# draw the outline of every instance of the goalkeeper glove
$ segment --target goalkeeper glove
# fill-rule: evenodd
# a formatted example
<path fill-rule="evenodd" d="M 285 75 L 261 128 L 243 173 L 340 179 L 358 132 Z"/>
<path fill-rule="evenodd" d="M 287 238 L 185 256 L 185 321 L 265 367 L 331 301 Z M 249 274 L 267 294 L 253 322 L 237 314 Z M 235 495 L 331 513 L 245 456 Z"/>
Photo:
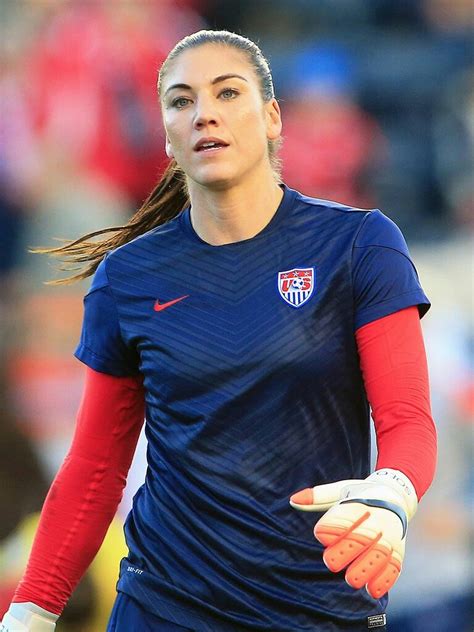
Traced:
<path fill-rule="evenodd" d="M 54 632 L 58 615 L 52 613 L 30 602 L 23 603 L 12 603 L 9 609 L 5 615 L 0 625 L 0 632 Z"/>
<path fill-rule="evenodd" d="M 415 490 L 410 480 L 398 470 L 382 469 L 375 472 L 364 480 L 350 479 L 304 489 L 291 496 L 290 503 L 294 508 L 305 511 L 327 511 L 315 525 L 314 535 L 325 547 L 323 559 L 327 567 L 335 573 L 347 567 L 345 578 L 348 584 L 357 589 L 365 585 L 368 592 L 373 598 L 380 598 L 392 587 L 400 575 L 405 549 L 405 539 L 407 524 L 416 511 L 418 503 Z"/>

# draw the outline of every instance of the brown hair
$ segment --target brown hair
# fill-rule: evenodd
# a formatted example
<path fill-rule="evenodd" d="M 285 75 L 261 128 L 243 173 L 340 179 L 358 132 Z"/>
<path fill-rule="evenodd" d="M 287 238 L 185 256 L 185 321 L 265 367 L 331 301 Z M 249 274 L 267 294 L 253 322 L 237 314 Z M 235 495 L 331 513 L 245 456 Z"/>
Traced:
<path fill-rule="evenodd" d="M 88 233 L 73 241 L 68 241 L 60 247 L 50 248 L 34 248 L 31 252 L 51 255 L 62 259 L 66 263 L 61 266 L 62 270 L 80 270 L 77 274 L 65 278 L 46 282 L 55 285 L 70 283 L 91 276 L 107 253 L 144 233 L 173 219 L 190 203 L 184 174 L 174 159 L 172 159 L 157 184 L 143 204 L 125 225 L 106 228 Z M 157 87 L 160 96 L 163 80 L 171 64 L 182 52 L 206 44 L 216 44 L 232 47 L 245 53 L 259 80 L 262 98 L 265 103 L 270 101 L 274 96 L 273 82 L 268 62 L 258 46 L 250 40 L 240 35 L 227 31 L 201 30 L 180 40 L 171 51 L 160 68 Z M 280 162 L 277 154 L 280 144 L 280 139 L 268 141 L 268 153 L 275 179 L 280 182 Z M 110 235 L 98 240 L 94 238 L 110 233 Z M 75 264 L 86 264 L 79 267 Z"/>

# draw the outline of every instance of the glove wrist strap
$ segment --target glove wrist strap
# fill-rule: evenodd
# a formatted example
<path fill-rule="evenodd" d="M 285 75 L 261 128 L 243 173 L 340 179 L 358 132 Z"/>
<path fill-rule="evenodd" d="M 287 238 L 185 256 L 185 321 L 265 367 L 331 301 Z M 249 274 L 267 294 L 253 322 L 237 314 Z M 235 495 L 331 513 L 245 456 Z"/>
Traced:
<path fill-rule="evenodd" d="M 376 483 L 387 485 L 400 496 L 403 504 L 403 508 L 406 512 L 408 521 L 411 520 L 417 509 L 418 503 L 416 492 L 414 487 L 409 478 L 404 474 L 398 470 L 387 468 L 374 471 L 366 480 Z"/>
<path fill-rule="evenodd" d="M 54 614 L 39 606 L 31 602 L 18 602 L 10 604 L 9 612 L 11 616 L 25 624 L 28 624 L 31 619 L 36 616 L 39 616 L 52 623 L 56 623 L 59 617 L 59 615 Z"/>

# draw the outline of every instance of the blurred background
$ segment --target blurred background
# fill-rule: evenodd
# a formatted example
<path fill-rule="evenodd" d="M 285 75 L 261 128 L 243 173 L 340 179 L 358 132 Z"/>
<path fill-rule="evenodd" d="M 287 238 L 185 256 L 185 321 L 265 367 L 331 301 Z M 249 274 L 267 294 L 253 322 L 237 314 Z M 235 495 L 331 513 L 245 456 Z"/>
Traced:
<path fill-rule="evenodd" d="M 474 409 L 473 351 L 474 111 L 473 4 L 469 0 L 0 0 L 0 616 L 6 609 L 26 559 L 44 495 L 68 447 L 83 383 L 83 367 L 71 356 L 79 337 L 86 283 L 57 288 L 42 283 L 59 275 L 47 257 L 29 254 L 28 247 L 55 244 L 54 238 L 76 238 L 85 232 L 126 221 L 151 190 L 165 164 L 162 129 L 155 89 L 157 69 L 178 38 L 201 28 L 227 28 L 256 40 L 270 60 L 284 121 L 284 182 L 306 194 L 364 207 L 379 207 L 402 228 L 433 308 L 423 320 L 430 370 L 433 410 L 439 433 L 440 453 L 436 478 L 410 529 L 404 573 L 392 592 L 388 613 L 389 632 L 463 632 L 474 629 L 472 568 L 474 531 L 471 511 L 474 488 L 472 417 Z M 76 591 L 58 627 L 58 632 L 102 632 L 113 600 L 119 560 L 123 553 L 122 524 L 133 494 L 144 477 L 144 440 L 140 442 L 124 500 L 98 557 Z"/>

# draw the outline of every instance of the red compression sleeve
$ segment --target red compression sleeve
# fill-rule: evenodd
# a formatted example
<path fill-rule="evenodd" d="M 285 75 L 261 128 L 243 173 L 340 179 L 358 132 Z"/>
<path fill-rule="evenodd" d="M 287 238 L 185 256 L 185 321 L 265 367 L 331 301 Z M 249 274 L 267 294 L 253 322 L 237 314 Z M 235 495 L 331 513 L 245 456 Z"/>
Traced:
<path fill-rule="evenodd" d="M 379 319 L 359 328 L 356 333 L 356 338 L 367 396 L 371 406 L 377 438 L 378 456 L 376 469 L 387 468 L 397 469 L 404 473 L 413 484 L 420 500 L 433 480 L 436 462 L 436 432 L 430 409 L 428 371 L 418 309 L 413 306 Z"/>
<path fill-rule="evenodd" d="M 86 374 L 85 388 L 78 414 L 76 428 L 70 449 L 47 495 L 26 570 L 13 598 L 14 602 L 32 602 L 56 614 L 60 614 L 75 587 L 97 553 L 118 507 L 144 419 L 144 395 L 141 377 L 116 377 L 100 373 L 88 368 Z"/>

